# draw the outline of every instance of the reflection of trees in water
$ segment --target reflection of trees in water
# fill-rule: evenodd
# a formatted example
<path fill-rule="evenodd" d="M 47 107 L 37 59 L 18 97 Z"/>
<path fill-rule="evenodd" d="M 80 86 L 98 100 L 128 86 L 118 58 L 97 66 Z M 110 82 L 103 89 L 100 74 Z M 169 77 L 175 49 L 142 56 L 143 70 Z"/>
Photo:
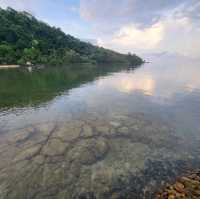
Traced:
<path fill-rule="evenodd" d="M 80 64 L 78 65 L 73 65 L 65 67 L 51 67 L 43 69 L 36 69 L 31 72 L 31 74 L 28 70 L 21 68 L 22 69 L 4 70 L 0 71 L 0 108 L 11 107 L 23 107 L 29 105 L 33 106 L 50 100 L 61 92 L 77 87 L 86 82 L 92 81 L 99 76 L 108 74 L 109 72 L 116 71 L 120 70 L 126 66 L 116 65 L 106 65 L 94 66 L 86 64 Z"/>
<path fill-rule="evenodd" d="M 1 188 L 0 193 L 2 198 L 90 198 L 103 198 L 114 197 L 119 198 L 151 196 L 157 187 L 165 181 L 169 181 L 180 172 L 181 173 L 187 166 L 187 159 L 190 164 L 194 162 L 195 154 L 190 154 L 184 151 L 185 142 L 179 139 L 173 134 L 173 130 L 164 124 L 159 122 L 145 119 L 143 115 L 133 116 L 118 116 L 111 118 L 107 118 L 87 117 L 81 119 L 60 123 L 45 123 L 32 126 L 3 134 L 0 144 L 0 156 L 1 160 L 0 165 L 0 184 Z"/>

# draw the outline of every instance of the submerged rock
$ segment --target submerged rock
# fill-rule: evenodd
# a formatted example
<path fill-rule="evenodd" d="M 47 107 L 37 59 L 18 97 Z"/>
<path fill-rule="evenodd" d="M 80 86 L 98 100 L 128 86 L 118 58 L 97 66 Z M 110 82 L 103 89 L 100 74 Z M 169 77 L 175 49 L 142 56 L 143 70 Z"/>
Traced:
<path fill-rule="evenodd" d="M 94 136 L 93 135 L 93 131 L 92 128 L 88 125 L 84 125 L 82 131 L 81 136 L 85 138 L 90 137 Z"/>
<path fill-rule="evenodd" d="M 199 199 L 200 197 L 200 170 L 189 174 L 185 176 L 180 177 L 173 185 L 169 185 L 162 191 L 156 195 L 156 199 L 166 199 L 164 198 L 173 199 L 180 199 L 178 198 L 187 199 Z"/>
<path fill-rule="evenodd" d="M 166 124 L 156 122 L 145 118 L 141 115 L 138 117 L 132 115 L 108 118 L 99 118 L 97 117 L 89 119 L 84 115 L 83 118 L 54 123 L 37 124 L 20 130 L 16 130 L 10 133 L 4 134 L 4 136 L 0 141 L 0 198 L 19 198 L 23 199 L 30 198 L 42 199 L 59 198 L 82 198 L 95 199 L 113 198 L 117 199 L 126 198 L 153 198 L 158 186 L 163 185 L 176 177 L 183 166 L 183 161 L 193 161 L 195 154 L 184 152 L 184 144 L 177 143 L 177 138 Z M 181 181 L 174 186 L 174 191 L 179 192 L 185 190 L 186 185 Z M 168 197 L 174 197 L 172 194 Z"/>
<path fill-rule="evenodd" d="M 72 141 L 76 139 L 80 136 L 81 130 L 81 126 L 84 124 L 81 122 L 66 122 L 68 123 L 61 124 L 59 128 L 56 130 L 52 136 L 52 137 L 61 139 L 63 141 L 68 142 Z"/>
<path fill-rule="evenodd" d="M 89 165 L 93 164 L 104 157 L 107 153 L 109 148 L 106 139 L 102 138 L 97 138 L 99 139 L 95 139 L 81 140 L 78 144 L 77 142 L 77 146 L 73 148 L 73 149 L 69 151 L 68 156 L 71 160 L 71 162 L 78 162 L 85 165 Z"/>
<path fill-rule="evenodd" d="M 54 139 L 50 139 L 44 146 L 41 153 L 47 156 L 49 156 L 62 155 L 65 151 L 66 147 L 68 146 L 67 144 L 62 142 L 61 140 L 53 138 Z"/>

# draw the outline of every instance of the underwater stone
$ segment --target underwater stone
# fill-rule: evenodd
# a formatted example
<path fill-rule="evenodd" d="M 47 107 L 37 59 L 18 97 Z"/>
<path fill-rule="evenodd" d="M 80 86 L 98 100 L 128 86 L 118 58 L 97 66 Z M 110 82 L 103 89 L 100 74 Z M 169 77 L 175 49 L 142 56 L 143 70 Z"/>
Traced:
<path fill-rule="evenodd" d="M 78 143 L 77 146 L 72 149 L 69 153 L 69 154 L 71 161 L 79 162 L 82 164 L 88 165 L 93 164 L 104 157 L 107 153 L 109 148 L 108 145 L 107 141 L 103 138 L 97 138 L 99 139 L 95 139 L 83 140 Z"/>
<path fill-rule="evenodd" d="M 88 125 L 84 125 L 83 128 L 83 130 L 81 136 L 83 137 L 87 137 L 85 138 L 90 137 L 94 134 L 93 133 L 92 128 Z"/>

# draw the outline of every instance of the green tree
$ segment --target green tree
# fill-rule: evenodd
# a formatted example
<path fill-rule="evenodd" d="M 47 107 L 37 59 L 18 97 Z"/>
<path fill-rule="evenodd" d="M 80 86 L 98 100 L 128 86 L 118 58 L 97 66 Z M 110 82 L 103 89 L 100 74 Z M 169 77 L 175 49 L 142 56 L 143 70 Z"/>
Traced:
<path fill-rule="evenodd" d="M 66 63 L 78 63 L 82 62 L 99 63 L 109 63 L 113 62 L 128 63 L 132 65 L 141 64 L 143 60 L 135 55 L 127 55 L 119 53 L 92 45 L 92 44 L 83 42 L 78 39 L 74 38 L 73 36 L 67 35 L 58 28 L 52 27 L 47 24 L 37 20 L 34 16 L 26 12 L 18 12 L 10 8 L 6 9 L 8 10 L 0 9 L 0 45 L 7 45 L 2 47 L 1 51 L 0 63 L 14 63 L 25 64 L 28 60 L 34 64 L 38 64 L 42 63 L 45 64 L 62 65 Z"/>
<path fill-rule="evenodd" d="M 1 46 L 0 44 L 0 64 L 13 64 L 15 59 L 15 54 L 13 49 L 12 46 L 6 44 L 2 44 Z"/>
<path fill-rule="evenodd" d="M 31 48 L 25 48 L 23 51 L 23 53 L 21 59 L 20 58 L 19 63 L 24 64 L 28 63 L 26 62 L 31 62 L 33 64 L 37 64 L 40 59 L 41 55 L 39 50 L 33 47 Z"/>

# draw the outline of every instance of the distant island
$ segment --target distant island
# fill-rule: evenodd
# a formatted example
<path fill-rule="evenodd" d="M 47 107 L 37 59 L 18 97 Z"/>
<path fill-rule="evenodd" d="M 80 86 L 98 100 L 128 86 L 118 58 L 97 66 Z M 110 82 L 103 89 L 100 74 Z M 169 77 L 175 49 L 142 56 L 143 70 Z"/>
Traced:
<path fill-rule="evenodd" d="M 45 23 L 38 20 L 33 16 L 26 12 L 19 12 L 11 8 L 4 9 L 0 9 L 0 65 L 44 65 L 57 66 L 75 63 L 89 63 L 93 64 L 106 63 L 121 63 L 128 64 L 132 66 L 139 65 L 144 62 L 141 58 L 134 54 L 123 54 L 112 51 L 101 47 L 95 46 L 91 44 L 80 40 L 70 35 L 67 35 L 58 28 L 52 27 Z"/>

